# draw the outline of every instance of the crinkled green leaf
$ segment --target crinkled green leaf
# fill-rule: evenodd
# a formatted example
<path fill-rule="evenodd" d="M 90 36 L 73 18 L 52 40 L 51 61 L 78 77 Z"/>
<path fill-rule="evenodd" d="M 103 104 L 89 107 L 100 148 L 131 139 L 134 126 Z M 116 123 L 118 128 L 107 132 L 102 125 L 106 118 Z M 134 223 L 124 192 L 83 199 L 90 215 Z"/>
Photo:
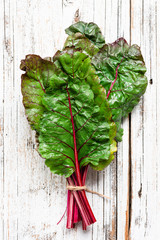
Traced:
<path fill-rule="evenodd" d="M 87 23 L 80 21 L 72 25 L 64 31 L 69 35 L 72 35 L 79 32 L 79 33 L 83 34 L 92 42 L 99 48 L 103 47 L 104 43 L 105 45 L 105 40 L 103 36 L 99 27 L 94 23 L 93 22 Z"/>
<path fill-rule="evenodd" d="M 82 52 L 86 54 L 91 58 L 99 51 L 99 48 L 94 44 L 84 35 L 80 33 L 77 33 L 72 35 L 67 38 L 64 45 L 64 49 L 63 50 L 67 47 L 72 47 L 74 46 L 77 50 L 78 51 Z"/>
<path fill-rule="evenodd" d="M 107 44 L 93 57 L 92 62 L 100 79 L 101 83 L 104 87 L 108 96 L 109 105 L 112 111 L 113 120 L 116 122 L 118 130 L 117 135 L 117 140 L 121 141 L 122 133 L 122 129 L 120 129 L 121 118 L 127 116 L 132 110 L 134 106 L 138 104 L 140 98 L 144 93 L 146 89 L 147 85 L 147 79 L 145 75 L 146 69 L 142 55 L 139 47 L 136 45 L 129 46 L 123 37 L 111 44 Z M 110 88 L 111 90 L 110 94 L 109 92 Z"/>
<path fill-rule="evenodd" d="M 22 92 L 24 99 L 26 94 L 30 96 L 26 101 L 25 107 L 30 110 L 30 116 L 32 113 L 32 103 L 36 98 L 40 99 L 39 105 L 44 108 L 41 112 L 41 116 L 36 123 L 36 127 L 39 137 L 39 146 L 38 150 L 42 157 L 46 159 L 46 165 L 50 168 L 53 173 L 64 175 L 68 178 L 75 170 L 75 165 L 74 154 L 75 146 L 73 140 L 73 127 L 71 121 L 71 113 L 69 107 L 69 102 L 70 100 L 76 134 L 76 145 L 78 152 L 78 158 L 81 166 L 89 164 L 95 169 L 100 170 L 107 166 L 114 157 L 114 153 L 116 150 L 116 144 L 114 140 L 116 129 L 115 125 L 111 118 L 111 111 L 109 107 L 104 88 L 99 84 L 99 80 L 95 73 L 95 70 L 91 64 L 91 60 L 84 53 L 78 52 L 70 48 L 68 52 L 59 54 L 56 61 L 58 62 L 57 66 L 53 63 L 40 59 L 39 57 L 32 55 L 22 62 L 24 66 L 20 68 L 27 71 L 26 72 L 22 88 Z M 30 85 L 35 87 L 34 82 L 39 85 L 36 89 L 41 89 L 41 95 L 37 94 L 36 90 L 30 94 Z M 45 61 L 47 67 L 45 69 L 43 66 L 44 61 Z M 61 68 L 57 68 L 60 64 Z M 30 123 L 33 124 L 33 123 L 30 119 Z"/>

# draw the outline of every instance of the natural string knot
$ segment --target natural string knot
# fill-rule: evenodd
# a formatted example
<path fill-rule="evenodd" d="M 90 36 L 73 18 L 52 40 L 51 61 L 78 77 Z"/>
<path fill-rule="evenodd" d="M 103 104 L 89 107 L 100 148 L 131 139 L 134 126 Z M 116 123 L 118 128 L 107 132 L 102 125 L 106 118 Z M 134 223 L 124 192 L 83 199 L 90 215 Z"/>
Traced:
<path fill-rule="evenodd" d="M 75 186 L 67 185 L 66 188 L 71 191 L 80 191 L 84 190 L 90 193 L 95 194 L 101 197 L 111 200 L 111 198 L 107 196 L 102 194 L 95 191 L 93 191 L 89 189 L 85 186 Z"/>

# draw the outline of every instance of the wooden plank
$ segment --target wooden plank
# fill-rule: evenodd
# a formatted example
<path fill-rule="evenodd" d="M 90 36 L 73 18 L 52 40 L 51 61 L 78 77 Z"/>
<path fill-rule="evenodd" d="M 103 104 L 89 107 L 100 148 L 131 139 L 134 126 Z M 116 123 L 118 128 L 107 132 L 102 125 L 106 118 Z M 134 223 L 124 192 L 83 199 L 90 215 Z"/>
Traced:
<path fill-rule="evenodd" d="M 104 220 L 105 212 L 107 212 L 107 210 L 108 209 L 104 208 L 105 203 L 109 206 L 110 201 L 103 199 L 95 195 L 92 196 L 92 197 L 94 213 L 96 217 L 97 221 L 97 223 L 93 225 L 93 234 L 92 239 L 95 240 L 99 238 L 100 239 L 105 239 L 105 234 L 106 230 L 105 228 L 105 224 L 107 224 Z M 104 0 L 95 0 L 93 3 L 93 19 L 92 21 L 94 22 L 99 26 L 101 30 L 103 35 L 105 35 L 105 13 L 106 15 L 105 6 L 106 4 Z M 105 181 L 108 177 L 106 176 L 104 171 L 99 171 L 99 172 L 92 170 L 92 174 L 91 187 L 93 190 L 104 194 Z M 84 20 L 87 21 L 87 20 L 88 19 Z"/>
<path fill-rule="evenodd" d="M 143 127 L 144 125 L 143 118 L 144 115 L 143 98 L 138 105 L 132 113 L 131 118 L 131 157 L 131 200 L 130 205 L 131 203 L 130 214 L 131 214 L 130 221 L 130 239 L 136 239 L 138 235 L 139 239 L 144 239 L 145 225 L 141 223 L 144 222 L 145 200 L 145 195 L 143 194 L 143 190 L 145 193 L 145 183 L 143 179 L 144 178 L 143 174 L 144 168 L 144 156 L 143 158 L 144 151 L 143 146 L 144 142 L 144 136 Z M 131 43 L 133 44 L 135 43 L 142 47 L 142 53 L 144 54 L 143 48 L 146 44 L 142 37 L 142 28 L 143 27 L 142 11 L 144 11 L 142 1 L 131 1 Z M 148 26 L 144 31 L 148 32 Z M 141 194 L 141 185 L 142 187 L 142 197 Z M 149 8 L 146 12 L 148 13 Z M 148 66 L 148 61 L 146 63 Z M 146 60 L 146 56 L 145 57 Z"/>
<path fill-rule="evenodd" d="M 148 80 L 153 79 L 154 84 L 149 84 L 147 91 L 144 97 L 144 152 L 144 174 L 143 172 L 144 180 L 144 189 L 142 184 L 142 194 L 143 192 L 146 194 L 144 203 L 145 211 L 143 216 L 145 229 L 144 233 L 145 239 L 159 239 L 159 234 L 158 232 L 159 228 L 159 222 L 160 218 L 158 219 L 160 208 L 160 189 L 158 183 L 159 174 L 159 169 L 157 168 L 159 161 L 159 157 L 157 151 L 159 147 L 157 140 L 160 135 L 160 129 L 157 124 L 157 118 L 159 109 L 157 100 L 158 94 L 157 89 L 157 85 L 159 81 L 157 61 L 159 59 L 159 55 L 157 54 L 157 50 L 160 49 L 160 45 L 157 41 L 157 30 L 160 28 L 157 24 L 157 20 L 159 16 L 157 10 L 157 2 L 159 2 L 155 0 L 147 3 L 144 2 L 144 19 L 149 19 L 149 41 L 147 39 L 147 32 L 145 30 L 148 25 L 146 21 L 144 21 L 144 38 L 146 40 L 145 49 L 145 58 L 148 63 L 147 65 L 148 69 Z"/>
<path fill-rule="evenodd" d="M 1 81 L 0 82 L 0 191 L 1 195 L 0 200 L 0 239 L 4 239 L 4 231 L 3 233 L 4 225 L 3 217 L 4 215 L 4 208 L 3 210 L 4 202 L 3 196 L 4 190 L 4 147 L 3 149 L 4 143 L 4 137 L 3 139 L 4 131 L 4 108 L 3 104 L 4 100 L 4 77 L 3 70 L 4 65 L 3 61 L 4 57 L 3 55 L 4 51 L 4 43 L 3 45 L 4 39 L 4 2 L 1 1 L 0 16 L 0 33 L 1 31 L 0 38 L 0 55 L 2 60 L 0 62 L 0 77 Z"/>
<path fill-rule="evenodd" d="M 122 120 L 122 127 L 124 130 L 124 134 L 121 143 L 118 143 L 117 162 L 117 239 L 123 240 L 123 239 L 127 240 L 128 238 L 129 224 L 129 215 L 130 187 L 130 167 L 129 160 L 130 162 L 129 155 L 129 116 L 128 118 Z M 118 14 L 117 23 L 117 37 L 123 37 L 128 41 L 126 42 L 130 43 L 130 1 L 120 1 L 119 0 L 117 16 Z"/>
<path fill-rule="evenodd" d="M 131 211 L 130 234 L 130 239 L 134 240 L 139 239 L 158 239 L 158 227 L 159 223 L 158 218 L 159 207 L 158 196 L 159 196 L 158 181 L 159 174 L 158 163 L 159 162 L 157 152 L 158 145 L 157 138 L 159 132 L 157 119 L 157 90 L 158 76 L 156 66 L 157 68 L 157 57 L 158 59 L 157 50 L 157 1 L 140 1 L 132 1 L 131 24 L 131 41 L 140 45 L 146 62 L 148 79 L 153 78 L 154 84 L 149 84 L 146 93 L 132 115 L 132 126 L 131 130 L 132 152 L 132 192 Z"/>
<path fill-rule="evenodd" d="M 160 212 L 160 163 L 159 159 L 160 153 L 160 147 L 159 149 L 160 143 L 160 105 L 159 107 L 160 99 L 160 93 L 159 95 L 160 89 L 159 75 L 160 63 L 160 27 L 159 29 L 160 23 L 160 1 L 155 2 L 155 42 L 154 40 L 155 46 L 155 52 L 156 62 L 154 67 L 152 64 L 153 68 L 156 68 L 156 94 L 156 123 L 151 127 L 156 127 L 156 165 L 154 189 L 153 190 L 151 194 L 150 192 L 150 198 L 152 202 L 152 195 L 156 194 L 155 199 L 156 208 L 155 211 L 156 211 L 154 216 L 152 215 L 152 219 L 154 218 L 154 225 L 152 226 L 152 230 L 154 238 L 157 239 L 159 238 L 159 232 Z M 153 214 L 151 213 L 150 211 L 150 214 Z M 153 69 L 152 72 L 154 71 Z"/>
<path fill-rule="evenodd" d="M 18 113 L 17 104 L 17 99 L 16 82 L 14 72 L 15 67 L 14 54 L 14 26 L 13 22 L 14 12 L 14 5 L 12 1 L 12 4 L 9 0 L 4 2 L 4 74 L 5 72 L 4 79 L 4 195 L 3 193 L 4 199 L 4 239 L 17 239 L 17 229 L 18 225 L 17 220 L 17 212 L 18 208 L 17 195 L 17 120 L 17 111 Z"/>
<path fill-rule="evenodd" d="M 104 177 L 105 175 L 104 182 L 104 194 L 110 196 L 112 200 L 109 202 L 104 201 L 104 233 L 105 239 L 116 239 L 117 233 L 117 215 L 116 217 L 117 211 L 116 205 L 117 199 L 116 200 L 117 185 L 117 181 L 116 177 L 117 167 L 116 159 L 114 159 L 114 160 L 104 171 Z M 114 1 L 114 2 L 111 0 L 106 2 L 105 11 L 105 35 L 106 43 L 109 43 L 114 42 L 117 38 L 117 34 L 118 30 L 117 25 L 118 17 L 117 13 L 118 5 L 118 1 Z"/>

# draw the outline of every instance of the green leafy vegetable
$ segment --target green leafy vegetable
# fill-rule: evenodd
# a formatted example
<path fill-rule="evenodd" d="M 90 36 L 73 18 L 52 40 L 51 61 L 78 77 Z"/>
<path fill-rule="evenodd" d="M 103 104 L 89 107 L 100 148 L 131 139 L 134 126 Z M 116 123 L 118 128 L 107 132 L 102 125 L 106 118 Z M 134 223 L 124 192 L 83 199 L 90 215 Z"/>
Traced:
<path fill-rule="evenodd" d="M 94 170 L 102 170 L 112 161 L 117 148 L 115 139 L 121 142 L 123 131 L 120 126 L 122 117 L 126 117 L 128 114 L 139 101 L 146 89 L 147 85 L 147 80 L 145 76 L 146 69 L 144 63 L 139 47 L 137 45 L 129 46 L 125 40 L 121 38 L 111 44 L 106 44 L 99 27 L 93 23 L 79 22 L 70 26 L 65 32 L 69 35 L 66 40 L 62 51 L 57 51 L 52 60 L 51 58 L 43 59 L 36 55 L 27 55 L 25 60 L 22 60 L 20 68 L 26 73 L 22 75 L 22 85 L 23 103 L 25 107 L 27 117 L 32 129 L 36 130 L 38 137 L 38 150 L 41 156 L 46 160 L 45 163 L 53 173 L 65 176 L 69 185 L 84 187 L 89 164 Z M 67 228 L 73 228 L 75 223 L 82 220 L 83 229 L 96 221 L 85 194 L 85 190 L 72 192 L 68 189 L 67 208 Z"/>

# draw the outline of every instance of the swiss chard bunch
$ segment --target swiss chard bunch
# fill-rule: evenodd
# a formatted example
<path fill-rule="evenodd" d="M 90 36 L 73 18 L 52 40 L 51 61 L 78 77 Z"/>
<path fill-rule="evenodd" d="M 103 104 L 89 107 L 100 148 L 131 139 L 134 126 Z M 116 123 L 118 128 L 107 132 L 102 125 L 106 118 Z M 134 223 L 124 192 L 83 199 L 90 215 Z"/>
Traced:
<path fill-rule="evenodd" d="M 95 170 L 103 170 L 114 158 L 114 154 L 117 149 L 115 139 L 120 142 L 123 132 L 120 126 L 122 117 L 126 117 L 128 114 L 139 101 L 147 86 L 147 80 L 145 76 L 146 69 L 144 63 L 139 47 L 136 45 L 129 46 L 126 41 L 122 38 L 111 44 L 105 44 L 105 41 L 98 26 L 93 23 L 79 22 L 70 26 L 65 32 L 69 35 L 62 51 L 57 51 L 53 58 L 42 59 L 39 55 L 27 55 L 25 59 L 21 61 L 20 69 L 26 72 L 22 76 L 22 87 L 23 103 L 25 107 L 27 117 L 32 129 L 36 130 L 38 137 L 38 151 L 45 160 L 45 163 L 53 173 L 65 176 L 69 186 L 78 186 L 82 187 L 82 191 L 74 191 L 68 190 L 67 205 L 67 228 L 73 228 L 76 223 L 82 220 L 83 229 L 96 221 L 86 196 L 85 190 L 83 190 L 89 165 Z"/>

